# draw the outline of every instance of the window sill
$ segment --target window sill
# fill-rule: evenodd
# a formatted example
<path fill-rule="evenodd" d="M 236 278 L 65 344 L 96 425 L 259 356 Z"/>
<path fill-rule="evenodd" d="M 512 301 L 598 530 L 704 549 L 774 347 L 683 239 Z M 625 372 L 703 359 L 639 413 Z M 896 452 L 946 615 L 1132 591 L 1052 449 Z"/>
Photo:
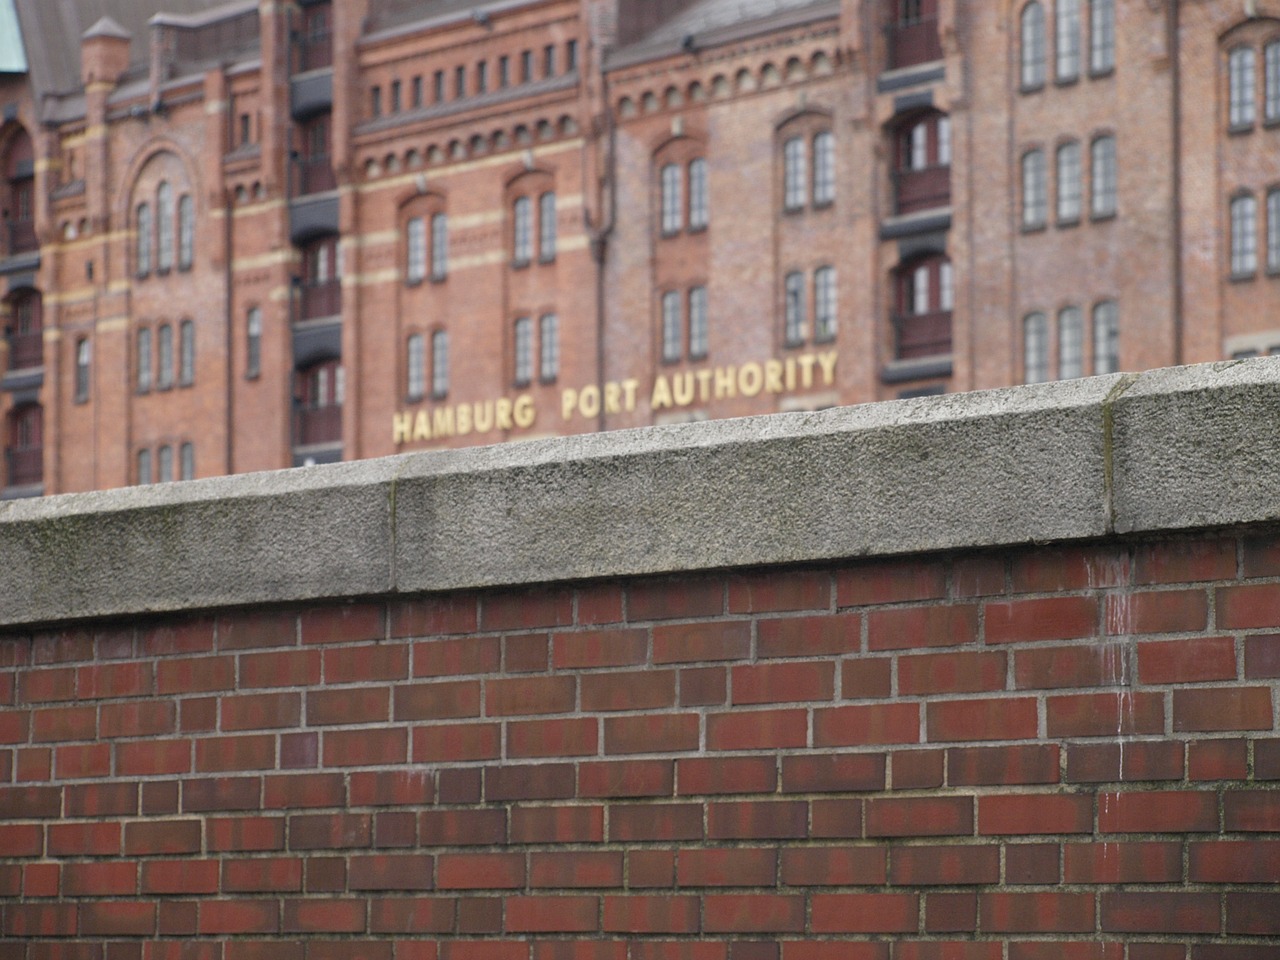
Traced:
<path fill-rule="evenodd" d="M 433 392 L 430 399 L 434 402 L 438 402 L 446 400 L 448 397 L 447 391 L 441 392 Z"/>
<path fill-rule="evenodd" d="M 828 200 L 814 200 L 812 208 L 815 212 L 831 210 L 834 206 L 834 199 Z"/>
<path fill-rule="evenodd" d="M 1023 223 L 1021 227 L 1021 232 L 1025 234 L 1044 233 L 1047 229 L 1047 222 L 1036 222 L 1034 223 Z"/>
<path fill-rule="evenodd" d="M 424 394 L 408 394 L 405 398 L 405 402 L 409 404 L 416 404 L 421 403 L 424 399 Z"/>
<path fill-rule="evenodd" d="M 244 379 L 248 381 L 255 381 L 261 378 L 261 371 L 256 370 L 254 371 L 245 371 Z"/>
<path fill-rule="evenodd" d="M 1117 219 L 1117 212 L 1113 210 L 1105 212 L 1095 212 L 1090 215 L 1091 222 L 1100 223 Z"/>
<path fill-rule="evenodd" d="M 836 342 L 836 334 L 834 333 L 820 335 L 816 335 L 814 339 L 815 345 L 820 344 L 830 344 Z"/>
<path fill-rule="evenodd" d="M 1080 81 L 1080 75 L 1077 73 L 1071 76 L 1055 78 L 1054 83 L 1055 87 L 1061 88 L 1065 88 L 1077 85 Z"/>
<path fill-rule="evenodd" d="M 1255 123 L 1251 121 L 1249 123 L 1229 124 L 1227 130 L 1228 136 L 1242 136 L 1252 133 L 1255 127 Z"/>
<path fill-rule="evenodd" d="M 553 253 L 548 255 L 540 256 L 538 261 L 540 265 L 549 265 L 555 263 L 556 257 Z"/>
<path fill-rule="evenodd" d="M 558 375 L 554 376 L 539 376 L 539 384 L 545 386 L 554 385 L 557 381 Z"/>
<path fill-rule="evenodd" d="M 405 283 L 406 287 L 415 288 L 422 285 L 425 279 L 421 277 L 412 277 L 410 278 L 406 278 Z"/>
<path fill-rule="evenodd" d="M 1081 219 L 1078 215 L 1073 217 L 1059 218 L 1056 224 L 1058 229 L 1069 229 L 1078 227 L 1081 223 Z"/>
<path fill-rule="evenodd" d="M 1273 117 L 1265 118 L 1262 125 L 1264 129 L 1275 129 L 1280 128 L 1280 115 Z"/>
<path fill-rule="evenodd" d="M 521 260 L 513 260 L 510 265 L 512 269 L 520 270 L 527 269 L 530 265 L 530 261 L 526 258 Z"/>
<path fill-rule="evenodd" d="M 798 349 L 806 346 L 806 340 L 802 338 L 797 338 L 793 339 L 784 339 L 784 348 L 789 349 Z"/>
<path fill-rule="evenodd" d="M 513 381 L 513 387 L 518 390 L 527 389 L 531 384 L 532 380 L 525 380 L 517 379 Z"/>
<path fill-rule="evenodd" d="M 1115 70 L 1114 64 L 1108 66 L 1095 68 L 1090 66 L 1089 76 L 1091 80 L 1101 80 L 1110 78 L 1114 76 Z"/>
<path fill-rule="evenodd" d="M 688 229 L 688 232 L 693 235 L 706 233 L 708 229 L 708 223 L 700 223 L 698 224 L 691 224 Z"/>
<path fill-rule="evenodd" d="M 1228 278 L 1230 283 L 1246 283 L 1255 280 L 1257 276 L 1257 270 L 1252 270 L 1247 272 L 1235 273 L 1230 274 Z"/>
<path fill-rule="evenodd" d="M 1042 81 L 1038 83 L 1029 85 L 1021 85 L 1019 88 L 1019 93 L 1023 95 L 1030 95 L 1044 91 L 1045 85 Z"/>

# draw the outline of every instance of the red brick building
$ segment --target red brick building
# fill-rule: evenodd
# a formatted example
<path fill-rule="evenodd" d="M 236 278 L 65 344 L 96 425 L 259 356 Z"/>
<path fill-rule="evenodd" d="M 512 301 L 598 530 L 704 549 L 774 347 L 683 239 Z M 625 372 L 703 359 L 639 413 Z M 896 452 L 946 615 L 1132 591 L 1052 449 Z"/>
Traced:
<path fill-rule="evenodd" d="M 772 412 L 1266 353 L 1280 338 L 1280 1 L 1151 4 L 1128 0 L 491 0 L 97 3 L 0 0 L 0 156 L 5 230 L 0 239 L 5 497 L 79 490 L 663 422 Z"/>

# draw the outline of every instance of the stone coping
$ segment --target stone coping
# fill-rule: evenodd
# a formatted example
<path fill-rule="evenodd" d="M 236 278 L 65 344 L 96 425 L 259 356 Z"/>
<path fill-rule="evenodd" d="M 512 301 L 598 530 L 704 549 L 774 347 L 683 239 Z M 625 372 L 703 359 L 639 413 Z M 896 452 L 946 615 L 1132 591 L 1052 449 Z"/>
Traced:
<path fill-rule="evenodd" d="M 807 412 L 656 427 L 47 498 L 0 504 L 0 625 L 30 625 L 104 616 L 782 564 L 1206 528 L 1271 521 L 1280 515 L 1280 359 L 1256 359 Z"/>

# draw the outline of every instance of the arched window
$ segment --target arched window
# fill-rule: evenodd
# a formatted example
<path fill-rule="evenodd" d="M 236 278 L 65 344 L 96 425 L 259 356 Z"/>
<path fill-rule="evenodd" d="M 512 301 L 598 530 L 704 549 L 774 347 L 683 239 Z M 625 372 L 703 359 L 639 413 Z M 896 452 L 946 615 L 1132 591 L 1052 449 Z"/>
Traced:
<path fill-rule="evenodd" d="M 1025 91 L 1041 87 L 1045 83 L 1046 64 L 1045 12 L 1042 4 L 1037 0 L 1033 0 L 1023 8 L 1021 16 L 1021 86 Z"/>
<path fill-rule="evenodd" d="M 149 449 L 140 449 L 137 455 L 137 483 L 143 485 L 147 485 L 152 483 L 152 472 L 151 453 Z"/>
<path fill-rule="evenodd" d="M 689 226 L 692 231 L 707 228 L 709 221 L 709 191 L 707 161 L 702 158 L 696 158 L 688 164 L 689 190 Z"/>
<path fill-rule="evenodd" d="M 300 298 L 298 318 L 302 320 L 319 319 L 341 314 L 341 267 L 339 242 L 337 235 L 328 235 L 310 241 L 302 248 L 302 271 L 300 279 Z"/>
<path fill-rule="evenodd" d="M 157 464 L 158 482 L 165 483 L 173 481 L 173 451 L 170 445 L 166 444 L 160 446 L 157 452 Z"/>
<path fill-rule="evenodd" d="M 902 214 L 943 207 L 950 203 L 951 132 L 949 117 L 937 111 L 911 114 L 894 129 L 896 157 L 894 178 L 895 186 L 895 213 Z"/>
<path fill-rule="evenodd" d="M 805 206 L 807 198 L 807 170 L 806 143 L 803 137 L 793 137 L 785 141 L 783 148 L 784 208 L 789 211 L 799 210 Z"/>
<path fill-rule="evenodd" d="M 189 480 L 194 479 L 195 474 L 194 453 L 194 445 L 190 442 L 185 442 L 181 445 L 180 452 L 180 478 L 183 480 Z"/>
<path fill-rule="evenodd" d="M 1056 46 L 1056 76 L 1059 81 L 1069 81 L 1078 78 L 1080 70 L 1081 38 L 1081 25 L 1079 4 L 1080 0 L 1056 0 L 1055 42 Z"/>
<path fill-rule="evenodd" d="M 257 306 L 249 308 L 246 318 L 246 378 L 255 378 L 260 375 L 261 367 L 262 319 L 261 309 Z"/>
<path fill-rule="evenodd" d="M 330 358 L 314 363 L 298 371 L 295 378 L 296 419 L 295 442 L 300 445 L 326 444 L 340 442 L 342 438 L 342 408 L 345 390 L 345 376 L 339 359 Z"/>
<path fill-rule="evenodd" d="M 157 188 L 156 201 L 157 235 L 157 269 L 162 273 L 170 271 L 174 264 L 174 239 L 175 213 L 172 189 L 168 181 L 162 181 Z"/>
<path fill-rule="evenodd" d="M 1273 188 L 1267 192 L 1266 207 L 1267 222 L 1266 227 L 1266 259 L 1268 272 L 1280 272 L 1280 188 Z"/>
<path fill-rule="evenodd" d="M 1024 349 L 1024 383 L 1046 382 L 1049 378 L 1049 354 L 1048 321 L 1045 314 L 1037 312 L 1025 317 L 1023 323 Z"/>
<path fill-rule="evenodd" d="M 539 259 L 543 262 L 551 262 L 556 256 L 557 235 L 556 196 L 554 192 L 548 191 L 541 194 L 539 198 Z"/>
<path fill-rule="evenodd" d="M 1047 219 L 1047 179 L 1044 153 L 1039 149 L 1027 151 L 1023 156 L 1021 161 L 1022 183 L 1022 223 L 1024 228 L 1032 229 L 1044 226 Z"/>
<path fill-rule="evenodd" d="M 896 342 L 895 359 L 904 360 L 943 355 L 951 352 L 951 329 L 953 302 L 953 275 L 950 260 L 944 253 L 932 253 L 907 261 L 895 271 L 896 301 Z"/>
<path fill-rule="evenodd" d="M 191 195 L 185 194 L 179 199 L 178 208 L 178 238 L 179 242 L 178 265 L 180 270 L 189 270 L 193 264 L 194 250 L 194 203 Z"/>
<path fill-rule="evenodd" d="M 806 339 L 805 277 L 800 271 L 788 272 L 784 280 L 784 341 L 787 346 L 801 345 Z"/>
<path fill-rule="evenodd" d="M 515 199 L 513 206 L 513 261 L 516 266 L 526 265 L 530 262 L 532 249 L 532 217 L 531 202 L 529 196 L 520 196 Z"/>
<path fill-rule="evenodd" d="M 431 217 L 431 278 L 435 281 L 441 281 L 446 278 L 448 270 L 448 234 L 447 215 L 443 213 L 437 213 Z"/>
<path fill-rule="evenodd" d="M 1057 218 L 1060 223 L 1068 223 L 1078 221 L 1082 211 L 1082 188 L 1081 148 L 1078 142 L 1073 141 L 1059 145 L 1056 156 L 1057 176 Z"/>
<path fill-rule="evenodd" d="M 6 331 L 9 350 L 9 369 L 15 370 L 41 366 L 43 361 L 42 297 L 36 290 L 23 289 L 11 295 L 9 303 L 11 317 L 9 326 Z"/>
<path fill-rule="evenodd" d="M 1237 128 L 1252 125 L 1255 120 L 1255 51 L 1250 47 L 1236 47 L 1228 53 L 1228 110 L 1230 126 Z"/>
<path fill-rule="evenodd" d="M 1090 36 L 1090 71 L 1095 74 L 1106 73 L 1114 68 L 1115 46 L 1115 19 L 1114 0 L 1089 0 Z"/>
<path fill-rule="evenodd" d="M 136 272 L 138 277 L 144 277 L 150 274 L 152 267 L 151 258 L 153 229 L 150 206 L 146 203 L 141 203 L 136 207 L 135 228 L 136 232 L 135 241 L 135 248 Z"/>
<path fill-rule="evenodd" d="M 0 251 L 11 255 L 38 249 L 34 218 L 35 195 L 34 186 L 34 154 L 32 140 L 23 128 L 19 128 L 9 139 L 0 168 L 4 181 L 0 186 L 0 207 L 4 212 L 6 235 L 1 242 Z"/>
<path fill-rule="evenodd" d="M 179 328 L 179 385 L 184 386 L 191 386 L 194 381 L 195 349 L 195 336 L 194 325 L 191 320 L 183 320 Z"/>
<path fill-rule="evenodd" d="M 676 163 L 668 163 L 662 167 L 660 175 L 661 205 L 661 230 L 664 235 L 672 235 L 680 231 L 683 224 L 683 205 L 681 185 L 681 169 Z"/>
<path fill-rule="evenodd" d="M 1118 358 L 1118 308 L 1115 301 L 1101 301 L 1093 307 L 1093 372 L 1097 375 L 1112 373 L 1119 369 Z"/>
<path fill-rule="evenodd" d="M 813 201 L 816 206 L 831 204 L 835 198 L 835 144 L 833 132 L 824 130 L 817 133 L 813 139 L 813 181 Z"/>
<path fill-rule="evenodd" d="M 1117 162 L 1115 137 L 1107 135 L 1096 138 L 1091 145 L 1092 187 L 1092 216 L 1097 217 L 1107 217 L 1115 214 L 1117 209 Z"/>
<path fill-rule="evenodd" d="M 426 276 L 427 259 L 426 238 L 426 224 L 422 217 L 416 216 L 408 220 L 406 226 L 406 281 L 412 284 L 421 282 Z"/>
<path fill-rule="evenodd" d="M 39 404 L 24 404 L 14 408 L 8 415 L 7 469 L 6 486 L 27 486 L 41 483 L 43 479 L 43 410 Z"/>
<path fill-rule="evenodd" d="M 1230 204 L 1230 266 L 1232 276 L 1242 277 L 1252 275 L 1257 269 L 1257 202 L 1254 196 L 1246 194 L 1235 197 Z"/>
<path fill-rule="evenodd" d="M 1059 379 L 1074 379 L 1084 375 L 1084 331 L 1082 314 L 1078 307 L 1071 306 L 1061 309 L 1058 318 L 1058 337 L 1059 341 L 1058 354 Z"/>
<path fill-rule="evenodd" d="M 406 396 L 409 401 L 414 402 L 421 400 L 425 394 L 426 372 L 425 359 L 425 342 L 422 334 L 411 334 L 407 340 L 406 353 L 407 357 L 406 372 Z"/>

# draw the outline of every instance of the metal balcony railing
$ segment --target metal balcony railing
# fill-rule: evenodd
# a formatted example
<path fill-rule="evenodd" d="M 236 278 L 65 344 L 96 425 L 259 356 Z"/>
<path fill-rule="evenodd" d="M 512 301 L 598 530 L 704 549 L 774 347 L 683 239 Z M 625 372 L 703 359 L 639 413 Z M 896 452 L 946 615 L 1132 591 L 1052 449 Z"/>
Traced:
<path fill-rule="evenodd" d="M 951 169 L 948 164 L 916 170 L 901 170 L 894 175 L 895 187 L 895 213 L 901 215 L 948 206 L 951 200 Z"/>
<path fill-rule="evenodd" d="M 893 317 L 895 336 L 895 360 L 909 360 L 949 354 L 952 348 L 952 311 L 940 311 L 924 314 L 898 314 Z"/>
<path fill-rule="evenodd" d="M 299 287 L 299 295 L 297 320 L 311 320 L 335 316 L 341 314 L 341 280 L 334 279 L 325 281 L 309 283 L 305 282 Z"/>

